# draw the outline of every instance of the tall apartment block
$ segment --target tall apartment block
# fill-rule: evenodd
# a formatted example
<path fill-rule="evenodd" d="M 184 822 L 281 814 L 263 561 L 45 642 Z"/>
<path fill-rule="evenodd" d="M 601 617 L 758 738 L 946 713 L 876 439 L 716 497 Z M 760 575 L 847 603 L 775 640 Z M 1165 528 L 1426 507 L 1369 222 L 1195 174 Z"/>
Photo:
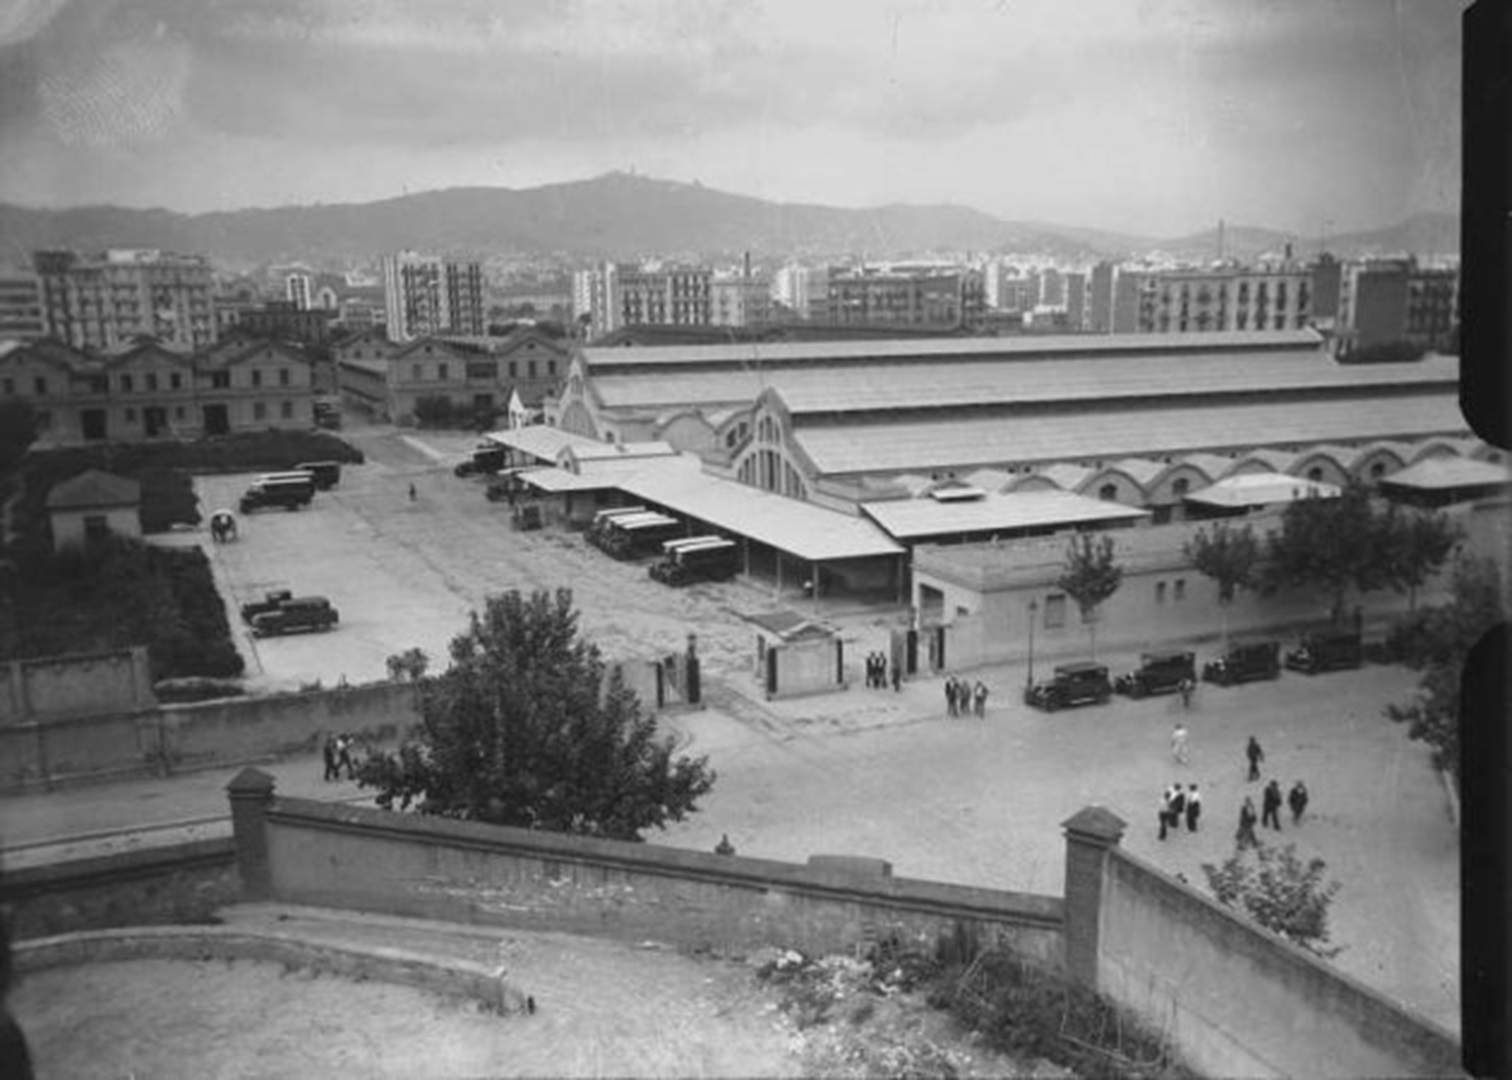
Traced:
<path fill-rule="evenodd" d="M 406 342 L 421 336 L 439 334 L 483 336 L 486 330 L 482 268 L 478 262 L 455 262 L 439 257 L 404 252 L 382 258 L 387 334 L 391 341 Z"/>
<path fill-rule="evenodd" d="M 764 277 L 745 274 L 727 277 L 714 277 L 710 285 L 711 307 L 711 321 L 713 325 L 739 327 L 760 325 L 771 321 L 773 310 L 770 282 Z"/>
<path fill-rule="evenodd" d="M 909 326 L 947 328 L 979 325 L 986 309 L 983 274 L 973 269 L 899 266 L 884 269 L 862 268 L 832 268 L 828 283 L 829 323 L 841 325 Z"/>
<path fill-rule="evenodd" d="M 0 341 L 30 340 L 46 335 L 46 325 L 42 306 L 40 281 L 34 274 L 0 272 Z"/>
<path fill-rule="evenodd" d="M 575 272 L 573 280 L 573 316 L 580 320 L 587 315 L 588 337 L 598 337 L 625 326 L 654 325 L 706 326 L 713 324 L 713 273 L 708 267 L 676 265 L 638 267 L 633 265 L 606 263 L 600 268 Z"/>
<path fill-rule="evenodd" d="M 1451 268 L 1420 267 L 1414 258 L 1369 261 L 1352 266 L 1345 278 L 1346 285 L 1341 300 L 1342 318 L 1350 348 L 1358 348 L 1404 340 L 1429 349 L 1449 347 L 1457 321 L 1458 271 Z"/>
<path fill-rule="evenodd" d="M 203 257 L 171 254 L 154 250 L 116 249 L 89 260 L 71 251 L 39 251 L 33 253 L 33 266 L 40 283 L 45 332 L 77 348 L 112 350 L 138 335 L 153 335 L 171 350 L 190 351 L 213 343 L 217 338 L 211 266 Z"/>
<path fill-rule="evenodd" d="M 827 315 L 828 269 L 823 267 L 811 267 L 795 264 L 789 264 L 779 269 L 774 278 L 772 289 L 773 298 L 800 319 L 824 320 Z"/>
<path fill-rule="evenodd" d="M 1312 272 L 1301 268 L 1248 269 L 1227 267 L 1213 269 L 1119 270 L 1114 283 L 1112 333 L 1165 333 L 1299 329 L 1308 326 L 1312 315 Z"/>

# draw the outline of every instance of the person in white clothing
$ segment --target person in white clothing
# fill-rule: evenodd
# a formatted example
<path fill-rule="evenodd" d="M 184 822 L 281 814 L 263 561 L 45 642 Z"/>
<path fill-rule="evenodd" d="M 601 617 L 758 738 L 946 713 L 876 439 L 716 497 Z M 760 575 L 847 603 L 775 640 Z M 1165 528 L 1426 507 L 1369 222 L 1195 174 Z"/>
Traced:
<path fill-rule="evenodd" d="M 1189 764 L 1188 732 L 1184 725 L 1178 722 L 1174 728 L 1171 739 L 1171 747 L 1173 759 L 1179 763 L 1184 764 Z"/>

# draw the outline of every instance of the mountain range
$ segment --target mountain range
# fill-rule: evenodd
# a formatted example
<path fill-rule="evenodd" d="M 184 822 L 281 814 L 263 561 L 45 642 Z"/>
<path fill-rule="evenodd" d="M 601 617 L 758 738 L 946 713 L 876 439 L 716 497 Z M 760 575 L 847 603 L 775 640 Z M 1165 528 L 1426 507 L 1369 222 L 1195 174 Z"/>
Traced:
<path fill-rule="evenodd" d="M 933 252 L 1029 252 L 1065 259 L 1120 258 L 1159 252 L 1179 259 L 1204 261 L 1218 256 L 1217 229 L 1179 238 L 1156 238 L 1091 229 L 1001 219 L 961 205 L 891 205 L 862 209 L 773 202 L 689 184 L 618 172 L 590 179 L 523 189 L 470 187 L 431 191 L 367 203 L 284 207 L 189 214 L 105 205 L 49 210 L 0 203 L 0 261 L 26 266 L 31 250 L 53 247 L 92 252 L 112 247 L 143 247 L 204 254 L 232 269 L 292 261 L 329 266 L 402 249 L 470 256 L 509 254 L 621 259 L 647 255 L 694 258 L 858 255 L 878 259 L 920 256 Z M 1460 226 L 1454 214 L 1424 213 L 1388 228 L 1328 237 L 1327 249 L 1343 257 L 1394 252 L 1457 253 Z M 1298 256 L 1318 250 L 1318 238 L 1297 238 L 1275 229 L 1228 226 L 1223 229 L 1223 254 L 1247 260 L 1293 243 Z"/>

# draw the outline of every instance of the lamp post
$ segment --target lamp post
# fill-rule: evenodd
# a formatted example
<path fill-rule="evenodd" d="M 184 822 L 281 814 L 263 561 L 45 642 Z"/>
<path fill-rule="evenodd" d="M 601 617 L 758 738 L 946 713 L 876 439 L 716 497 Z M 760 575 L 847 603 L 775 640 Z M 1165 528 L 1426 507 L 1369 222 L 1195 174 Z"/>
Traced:
<path fill-rule="evenodd" d="M 1026 689 L 1033 686 L 1034 631 L 1038 608 L 1037 600 L 1032 599 L 1028 605 L 1029 617 L 1028 654 L 1028 668 L 1026 678 Z"/>

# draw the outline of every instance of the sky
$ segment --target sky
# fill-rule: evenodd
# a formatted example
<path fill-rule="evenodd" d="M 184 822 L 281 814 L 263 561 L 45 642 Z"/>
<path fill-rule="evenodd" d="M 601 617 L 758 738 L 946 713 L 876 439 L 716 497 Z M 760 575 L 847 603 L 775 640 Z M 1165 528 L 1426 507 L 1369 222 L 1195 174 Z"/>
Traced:
<path fill-rule="evenodd" d="M 891 203 L 962 204 L 1005 218 L 1174 237 L 1212 227 L 1219 219 L 1313 236 L 1392 224 L 1416 212 L 1459 208 L 1460 0 L 0 0 L 0 200 L 47 208 L 104 203 L 190 212 L 297 204 L 359 202 L 454 186 L 530 187 L 624 170 L 780 201 L 859 207 Z"/>

